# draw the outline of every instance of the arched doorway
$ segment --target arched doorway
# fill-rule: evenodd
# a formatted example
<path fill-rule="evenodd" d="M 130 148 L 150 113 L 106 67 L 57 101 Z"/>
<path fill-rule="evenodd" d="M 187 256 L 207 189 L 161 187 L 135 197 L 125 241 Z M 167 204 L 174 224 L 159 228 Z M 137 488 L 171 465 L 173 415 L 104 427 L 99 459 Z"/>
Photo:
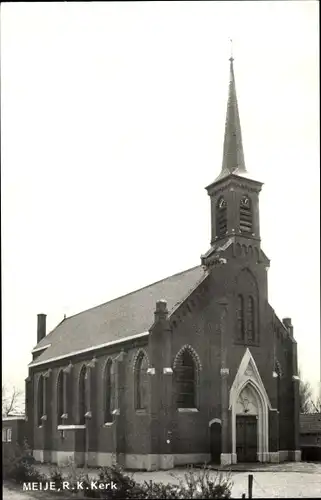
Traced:
<path fill-rule="evenodd" d="M 243 461 L 252 461 L 256 454 L 256 460 L 266 463 L 269 459 L 269 412 L 271 409 L 269 398 L 250 350 L 247 348 L 240 364 L 232 385 L 230 392 L 230 403 L 229 408 L 231 412 L 232 449 L 231 462 L 235 463 Z"/>
<path fill-rule="evenodd" d="M 254 384 L 248 381 L 239 392 L 234 409 L 235 440 L 234 445 L 238 462 L 255 462 L 263 459 L 262 454 L 267 451 L 266 447 L 267 429 L 267 412 L 261 396 Z"/>
<path fill-rule="evenodd" d="M 214 419 L 209 422 L 210 434 L 210 446 L 211 462 L 214 463 L 220 463 L 221 449 L 221 420 L 219 419 Z"/>

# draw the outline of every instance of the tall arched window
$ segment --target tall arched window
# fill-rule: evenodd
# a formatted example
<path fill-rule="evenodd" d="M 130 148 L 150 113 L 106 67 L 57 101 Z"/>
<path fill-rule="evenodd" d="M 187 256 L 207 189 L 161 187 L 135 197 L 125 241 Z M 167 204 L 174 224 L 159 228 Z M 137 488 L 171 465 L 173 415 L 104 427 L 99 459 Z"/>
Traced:
<path fill-rule="evenodd" d="M 216 234 L 219 238 L 220 237 L 224 236 L 227 232 L 227 204 L 224 198 L 222 196 L 218 201 L 216 207 Z"/>
<path fill-rule="evenodd" d="M 243 195 L 241 199 L 240 204 L 240 231 L 243 233 L 252 233 L 253 231 L 253 221 L 252 204 L 250 199 L 247 195 Z"/>
<path fill-rule="evenodd" d="M 144 352 L 141 351 L 136 361 L 135 370 L 135 401 L 136 399 L 135 405 L 137 410 L 146 410 L 148 406 L 148 376 L 147 372 L 148 368 L 148 360 Z"/>
<path fill-rule="evenodd" d="M 38 381 L 37 402 L 37 420 L 38 426 L 42 426 L 42 417 L 44 414 L 44 380 L 43 375 L 40 375 L 39 381 Z"/>
<path fill-rule="evenodd" d="M 106 423 L 113 421 L 113 416 L 112 412 L 114 409 L 114 381 L 113 364 L 111 359 L 109 359 L 106 364 L 104 382 L 105 380 L 105 386 L 104 390 L 105 394 L 105 398 L 104 421 Z"/>
<path fill-rule="evenodd" d="M 175 371 L 176 378 L 177 400 L 177 404 L 178 408 L 197 408 L 197 370 L 194 359 L 191 353 L 188 349 L 184 349 L 177 360 Z"/>
<path fill-rule="evenodd" d="M 85 424 L 86 404 L 86 366 L 83 366 L 81 370 L 79 378 L 78 399 L 78 408 L 79 420 L 79 424 Z"/>
<path fill-rule="evenodd" d="M 235 336 L 236 341 L 251 345 L 260 343 L 260 337 L 259 299 L 260 300 L 256 278 L 254 274 L 247 268 L 244 268 L 239 274 L 237 278 L 237 291 L 242 293 L 236 296 L 237 318 L 237 324 Z"/>
<path fill-rule="evenodd" d="M 255 319 L 254 300 L 252 296 L 248 296 L 247 307 L 247 337 L 249 341 L 254 341 L 255 339 Z"/>
<path fill-rule="evenodd" d="M 61 370 L 58 375 L 57 384 L 57 425 L 61 425 L 62 423 L 62 416 L 64 412 L 64 394 L 63 379 L 64 373 L 63 375 L 63 370 Z"/>
<path fill-rule="evenodd" d="M 244 322 L 244 299 L 242 295 L 238 295 L 237 300 L 237 338 L 240 340 L 244 340 L 245 335 Z"/>

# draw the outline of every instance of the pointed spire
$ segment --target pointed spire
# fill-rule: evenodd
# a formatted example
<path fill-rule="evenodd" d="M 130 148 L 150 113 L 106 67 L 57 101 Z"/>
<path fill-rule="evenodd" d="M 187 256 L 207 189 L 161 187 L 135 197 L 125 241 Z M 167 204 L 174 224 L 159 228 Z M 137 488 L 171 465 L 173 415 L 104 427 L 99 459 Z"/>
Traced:
<path fill-rule="evenodd" d="M 216 180 L 218 180 L 233 173 L 239 175 L 243 175 L 247 173 L 245 165 L 242 140 L 241 129 L 236 91 L 233 63 L 234 60 L 232 52 L 232 44 L 231 46 L 230 71 L 229 92 L 228 96 L 224 143 L 222 169 L 220 174 Z"/>

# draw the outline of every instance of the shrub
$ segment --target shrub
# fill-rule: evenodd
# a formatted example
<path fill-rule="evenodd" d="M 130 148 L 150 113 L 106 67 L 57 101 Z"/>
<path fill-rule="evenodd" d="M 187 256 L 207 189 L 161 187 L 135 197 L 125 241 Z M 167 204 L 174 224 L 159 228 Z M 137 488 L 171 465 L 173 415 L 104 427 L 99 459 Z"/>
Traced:
<path fill-rule="evenodd" d="M 125 473 L 121 467 L 117 465 L 110 467 L 100 468 L 97 479 L 97 487 L 99 484 L 114 483 L 118 489 L 90 489 L 91 481 L 88 475 L 83 469 L 78 469 L 70 461 L 69 469 L 56 467 L 52 469 L 50 474 L 51 480 L 55 482 L 57 488 L 61 487 L 63 479 L 67 479 L 70 483 L 71 487 L 74 488 L 73 493 L 77 493 L 81 498 L 102 499 L 183 499 L 199 499 L 203 498 L 208 499 L 229 499 L 231 495 L 231 483 L 229 474 L 217 473 L 215 474 L 205 466 L 202 470 L 194 470 L 191 468 L 186 471 L 183 479 L 177 478 L 173 472 L 172 476 L 179 482 L 176 484 L 164 484 L 160 482 L 145 482 L 141 484 L 135 481 L 132 475 Z M 77 482 L 82 482 L 83 489 L 77 489 Z"/>
<path fill-rule="evenodd" d="M 144 498 L 153 499 L 178 499 L 182 498 L 180 488 L 178 485 L 168 484 L 159 483 L 150 481 L 150 483 L 145 482 L 143 488 L 145 494 Z"/>
<path fill-rule="evenodd" d="M 82 497 L 100 498 L 100 496 L 95 495 L 95 491 L 90 492 L 90 480 L 88 474 L 85 474 L 84 470 L 80 468 L 77 468 L 73 460 L 68 458 L 63 466 L 57 466 L 51 469 L 50 474 L 50 480 L 55 482 L 56 489 L 62 488 L 64 481 L 68 481 L 71 489 L 70 493 L 75 494 L 79 497 L 80 493 Z M 78 482 L 81 482 L 83 486 L 84 490 L 78 487 Z M 67 495 L 66 490 L 63 494 Z"/>
<path fill-rule="evenodd" d="M 101 492 L 102 496 L 99 498 L 112 498 L 116 499 L 139 498 L 145 498 L 144 488 L 134 480 L 132 476 L 125 473 L 123 469 L 118 465 L 113 465 L 115 466 L 101 468 L 98 475 L 99 481 L 101 483 L 114 483 L 117 487 L 117 489 L 109 489 Z"/>
<path fill-rule="evenodd" d="M 200 471 L 189 468 L 184 475 L 183 479 L 177 478 L 174 472 L 172 475 L 178 482 L 178 484 L 165 484 L 157 482 L 144 483 L 144 498 L 159 499 L 227 499 L 231 498 L 231 494 L 232 482 L 230 477 L 230 473 L 224 474 L 221 472 L 214 475 L 211 470 L 204 466 Z"/>
<path fill-rule="evenodd" d="M 45 480 L 45 478 L 37 469 L 34 465 L 35 461 L 29 450 L 26 446 L 22 446 L 16 445 L 12 452 L 7 456 L 3 456 L 3 479 L 13 481 L 21 485 L 24 482 L 41 482 Z"/>
<path fill-rule="evenodd" d="M 62 488 L 64 479 L 63 475 L 59 467 L 58 466 L 56 467 L 51 468 L 49 473 L 50 475 L 50 481 L 54 482 L 55 484 L 55 488 L 57 489 Z"/>
<path fill-rule="evenodd" d="M 180 498 L 184 499 L 188 498 L 195 499 L 229 499 L 231 496 L 232 483 L 230 473 L 224 474 L 221 472 L 217 472 L 213 478 L 213 472 L 206 465 L 200 470 L 196 471 L 191 467 L 184 475 L 184 479 L 179 479 L 179 492 Z"/>

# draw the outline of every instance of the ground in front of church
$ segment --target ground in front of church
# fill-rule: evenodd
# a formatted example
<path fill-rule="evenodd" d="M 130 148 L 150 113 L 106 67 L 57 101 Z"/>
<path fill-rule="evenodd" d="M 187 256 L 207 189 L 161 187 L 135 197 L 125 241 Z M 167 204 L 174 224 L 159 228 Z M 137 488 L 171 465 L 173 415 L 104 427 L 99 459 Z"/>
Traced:
<path fill-rule="evenodd" d="M 248 484 L 248 475 L 253 473 L 253 498 L 320 498 L 321 494 L 321 463 L 311 463 L 302 462 L 298 463 L 288 463 L 268 465 L 253 464 L 233 466 L 231 473 L 231 479 L 233 483 L 232 492 L 232 498 L 241 498 L 244 492 L 248 498 L 247 486 Z M 171 471 L 143 472 L 137 472 L 133 474 L 136 481 L 154 481 L 166 483 L 177 483 L 179 478 L 183 480 L 186 469 L 182 468 L 176 468 Z M 45 500 L 53 497 L 44 494 L 43 492 L 23 492 L 21 488 L 13 488 L 4 484 L 3 489 L 3 499 L 8 500 Z M 88 472 L 90 477 L 94 478 L 98 471 L 94 469 L 89 469 L 83 472 Z M 44 474 L 48 473 L 50 467 L 40 464 L 39 468 Z M 214 470 L 210 473 L 214 476 L 218 473 Z"/>

